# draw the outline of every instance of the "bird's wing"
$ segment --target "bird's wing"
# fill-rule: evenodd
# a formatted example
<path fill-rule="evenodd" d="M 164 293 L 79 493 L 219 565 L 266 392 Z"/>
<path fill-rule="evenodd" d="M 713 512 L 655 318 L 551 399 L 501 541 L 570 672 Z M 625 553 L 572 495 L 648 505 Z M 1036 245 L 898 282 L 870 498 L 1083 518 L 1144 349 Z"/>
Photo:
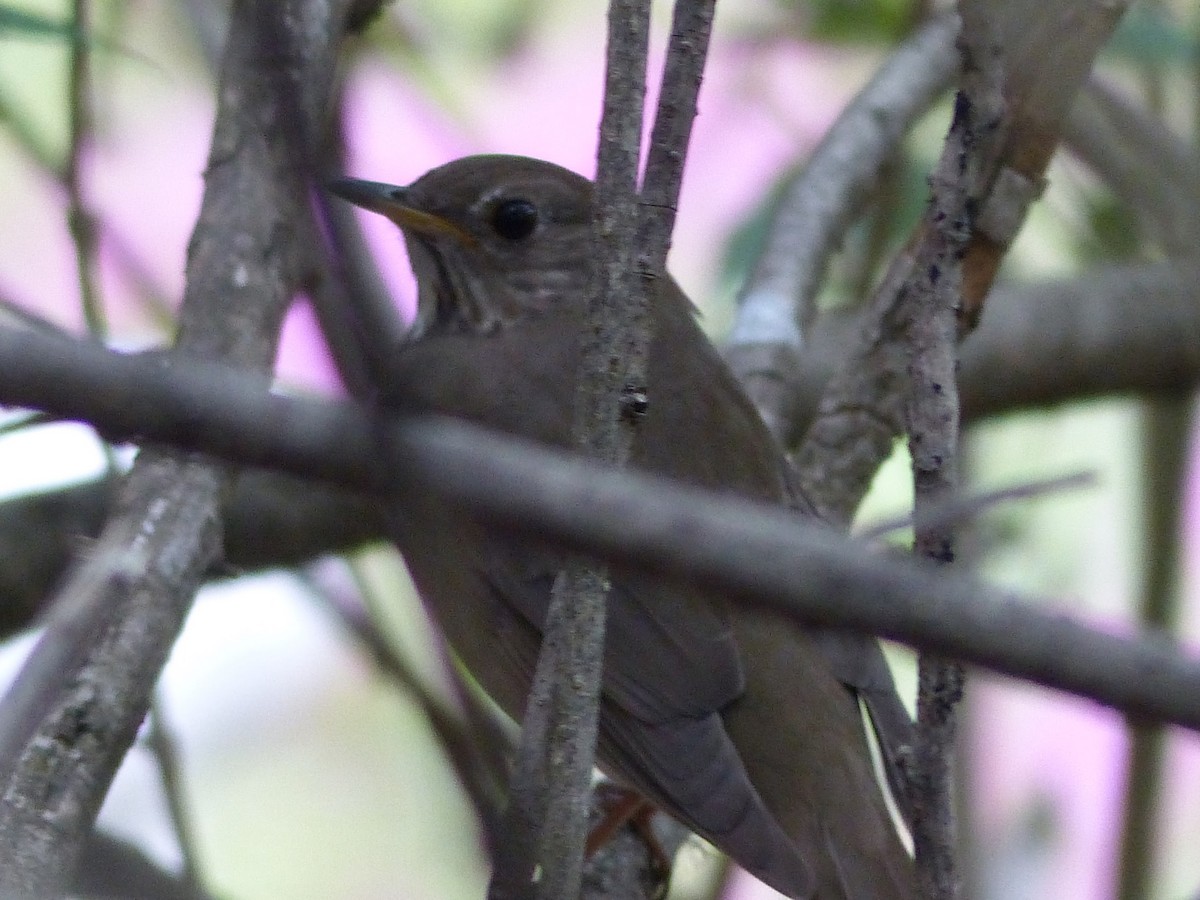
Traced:
<path fill-rule="evenodd" d="M 856 694 L 865 705 L 880 749 L 889 788 L 905 823 L 912 827 L 912 803 L 905 766 L 912 753 L 915 741 L 915 726 L 896 689 L 892 674 L 878 640 L 873 635 L 832 629 L 806 628 L 807 633 L 837 679 Z"/>
<path fill-rule="evenodd" d="M 784 832 L 751 783 L 741 759 L 718 715 L 678 718 L 654 725 L 632 716 L 606 701 L 602 709 L 598 754 L 603 763 L 616 775 L 694 831 L 735 858 L 742 867 L 791 898 L 815 898 L 816 878 L 800 847 Z"/>
<path fill-rule="evenodd" d="M 691 591 L 651 581 L 641 576 L 618 572 L 613 577 L 607 604 L 604 667 L 604 693 L 614 704 L 647 723 L 661 723 L 673 718 L 702 716 L 715 713 L 742 693 L 745 679 L 725 606 Z M 543 631 L 554 579 L 563 563 L 561 555 L 498 542 L 489 551 L 488 577 L 501 597 L 539 631 Z"/>
<path fill-rule="evenodd" d="M 915 729 L 912 719 L 897 690 L 891 670 L 884 656 L 879 640 L 870 634 L 809 626 L 804 629 L 837 680 L 853 692 L 865 705 L 882 758 L 889 789 L 906 825 L 912 826 L 912 803 L 906 765 L 914 747 Z M 801 488 L 796 471 L 785 458 L 782 469 L 788 505 L 799 513 L 815 519 L 817 513 Z"/>
<path fill-rule="evenodd" d="M 600 765 L 613 776 L 644 795 L 700 835 L 734 856 L 743 867 L 791 898 L 814 898 L 816 878 L 802 851 L 779 825 L 753 784 L 718 711 L 744 691 L 744 681 L 735 641 L 718 605 L 698 601 L 696 593 L 676 591 L 664 585 L 618 574 L 609 593 L 603 692 L 597 749 Z M 533 641 L 511 641 L 543 629 L 556 568 L 563 562 L 553 554 L 498 546 L 492 549 L 487 578 L 506 608 L 519 612 L 527 628 L 497 630 L 498 651 L 511 658 L 521 657 L 525 668 L 531 670 L 536 654 Z M 653 603 L 641 598 L 653 589 Z"/>
<path fill-rule="evenodd" d="M 574 390 L 572 374 L 578 358 L 576 343 L 561 338 L 582 329 L 579 314 L 566 309 L 561 316 L 547 315 L 486 336 L 451 334 L 429 337 L 405 349 L 393 362 L 397 396 L 384 402 L 404 410 L 449 413 L 551 446 L 569 447 Z M 737 645 L 731 631 L 726 603 L 685 588 L 652 582 L 644 576 L 615 572 L 608 607 L 604 688 L 617 704 L 648 721 L 713 713 L 740 694 L 744 685 Z M 494 529 L 482 529 L 487 533 L 477 574 L 491 583 L 499 596 L 540 632 L 543 628 L 553 580 L 565 561 L 565 555 L 508 539 Z M 720 423 L 720 415 L 699 397 L 666 395 L 667 378 L 655 378 L 665 388 L 651 417 L 668 419 L 671 430 L 698 411 Z M 718 481 L 725 473 L 709 465 L 701 477 L 688 472 L 673 472 L 669 460 L 634 459 L 636 465 L 697 483 Z M 671 438 L 648 443 L 674 446 Z M 458 364 L 466 355 L 473 361 L 469 367 Z M 533 359 L 529 347 L 540 348 Z"/>

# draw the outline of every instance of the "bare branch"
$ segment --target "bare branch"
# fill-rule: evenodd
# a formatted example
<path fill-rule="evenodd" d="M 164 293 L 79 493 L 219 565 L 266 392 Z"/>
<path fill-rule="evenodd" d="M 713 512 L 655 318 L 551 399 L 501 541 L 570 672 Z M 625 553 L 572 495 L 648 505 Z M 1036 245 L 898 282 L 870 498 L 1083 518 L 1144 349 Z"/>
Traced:
<path fill-rule="evenodd" d="M 1139 393 L 1188 392 L 1200 382 L 1200 273 L 1194 263 L 1179 262 L 1098 268 L 1083 277 L 995 287 L 987 316 L 961 347 L 960 390 L 965 421 L 1096 397 Z M 210 571 L 209 576 L 303 563 L 324 552 L 341 552 L 387 537 L 381 505 L 367 496 L 264 471 L 243 472 L 221 509 L 225 528 L 226 567 Z M 0 502 L 0 595 L 8 600 L 0 609 L 0 636 L 28 627 L 50 589 L 59 581 L 79 538 L 96 536 L 108 510 L 112 493 L 102 480 Z M 854 315 L 824 316 L 798 373 L 794 401 L 785 411 L 789 419 L 802 424 L 812 419 L 821 389 L 830 378 L 859 321 Z"/>
<path fill-rule="evenodd" d="M 249 465 L 263 465 L 363 489 L 386 490 L 394 477 L 420 479 L 486 518 L 529 536 L 673 578 L 701 580 L 739 600 L 769 605 L 805 621 L 873 632 L 927 650 L 1092 699 L 1142 717 L 1200 730 L 1200 661 L 1173 642 L 1157 637 L 1128 638 L 1076 622 L 1053 611 L 1053 601 L 1020 600 L 967 576 L 865 552 L 863 545 L 802 521 L 788 510 L 710 494 L 636 472 L 618 472 L 447 419 L 395 423 L 389 431 L 396 456 L 380 458 L 380 422 L 355 404 L 265 395 L 247 375 L 200 362 L 163 367 L 159 362 L 38 335 L 0 330 L 0 400 L 86 419 L 108 434 L 183 445 Z"/>
<path fill-rule="evenodd" d="M 913 554 L 938 566 L 954 562 L 955 525 L 938 521 L 934 510 L 953 499 L 957 490 L 960 411 L 957 380 L 957 314 L 963 307 L 964 261 L 974 225 L 974 204 L 985 192 L 1006 134 L 1003 55 L 989 20 L 968 22 L 969 2 L 963 5 L 964 27 L 957 41 L 964 64 L 955 112 L 938 164 L 930 178 L 931 196 L 923 224 L 923 238 L 912 253 L 913 263 L 897 292 L 894 312 L 903 324 L 898 337 L 908 358 L 902 414 L 912 464 L 915 529 Z M 917 734 L 910 770 L 913 805 L 912 830 L 918 877 L 926 900 L 955 900 L 961 893 L 956 856 L 956 825 L 951 780 L 951 764 L 965 675 L 961 663 L 922 653 L 918 665 Z"/>
<path fill-rule="evenodd" d="M 361 400 L 373 400 L 380 386 L 386 383 L 387 366 L 394 350 L 405 338 L 406 328 L 396 306 L 383 283 L 351 206 L 345 203 L 332 201 L 327 190 L 316 190 L 311 197 L 314 231 L 311 238 L 317 269 L 313 272 L 310 298 L 324 337 L 330 349 L 341 379 L 353 396 Z M 344 126 L 340 104 L 333 123 L 338 132 L 319 148 L 320 172 L 341 172 L 344 168 Z"/>
<path fill-rule="evenodd" d="M 27 897 L 55 896 L 63 889 L 112 776 L 148 708 L 151 690 L 200 582 L 220 550 L 217 501 L 227 479 L 221 468 L 185 456 L 145 453 L 121 488 L 117 511 L 88 558 L 79 565 L 53 607 L 42 638 L 1 705 L 0 772 L 6 780 L 0 812 L 0 851 L 12 864 L 0 868 L 0 895 Z M 180 320 L 178 353 L 220 359 L 265 373 L 272 360 L 280 321 L 295 284 L 291 223 L 302 206 L 304 161 L 296 158 L 297 134 L 315 130 L 333 69 L 332 53 L 346 4 L 292 2 L 286 5 L 245 0 L 235 9 L 223 74 L 204 202 L 189 252 L 188 283 Z"/>
<path fill-rule="evenodd" d="M 985 146 L 973 146 L 971 156 L 962 162 L 973 169 L 971 234 L 962 263 L 962 303 L 960 324 L 964 331 L 974 326 L 1007 246 L 1015 236 L 1031 202 L 1040 190 L 1043 176 L 1073 98 L 1101 44 L 1123 12 L 1125 4 L 1067 0 L 1048 5 L 1029 0 L 998 6 L 986 3 L 970 8 L 975 18 L 966 27 L 996 36 L 996 43 L 982 54 L 1003 53 L 1005 119 L 996 121 Z M 865 323 L 858 343 L 826 390 L 820 413 L 796 455 L 805 492 L 822 514 L 837 524 L 848 521 L 881 461 L 890 454 L 893 438 L 903 430 L 903 412 L 898 401 L 906 388 L 908 357 L 902 341 L 897 339 L 905 325 L 894 304 L 927 235 L 915 235 L 912 248 L 899 256 L 875 294 L 873 313 Z M 999 24 L 988 24 L 989 10 L 1003 17 Z"/>
<path fill-rule="evenodd" d="M 1172 635 L 1180 615 L 1179 567 L 1183 508 L 1192 444 L 1194 398 L 1188 394 L 1149 401 L 1145 410 L 1141 430 L 1144 464 L 1145 519 L 1144 524 L 1145 572 L 1138 602 L 1138 621 L 1143 630 Z M 1123 808 L 1116 896 L 1121 900 L 1135 900 L 1151 893 L 1156 851 L 1161 830 L 1157 807 L 1164 779 L 1163 765 L 1167 734 L 1159 724 L 1146 724 L 1133 717 L 1128 722 L 1130 746 L 1126 763 Z"/>
<path fill-rule="evenodd" d="M 907 385 L 902 417 L 912 455 L 917 518 L 915 552 L 939 563 L 954 559 L 953 530 L 922 523 L 922 512 L 952 498 L 956 483 L 959 407 L 957 394 L 955 336 L 973 330 L 1000 262 L 1023 221 L 1030 203 L 1040 194 L 1042 179 L 1077 89 L 1124 7 L 1069 0 L 1047 6 L 1015 1 L 1002 7 L 978 0 L 960 2 L 962 25 L 958 45 L 964 64 L 951 130 L 931 181 L 932 195 L 920 238 L 893 304 L 908 358 L 899 383 Z M 922 654 L 919 675 L 917 746 L 912 769 L 915 812 L 913 832 L 920 882 L 929 900 L 953 900 L 960 895 L 950 768 L 956 729 L 955 708 L 963 689 L 962 665 Z M 882 406 L 883 394 L 872 399 Z"/>
<path fill-rule="evenodd" d="M 921 514 L 925 523 L 942 527 L 960 523 L 992 508 L 1005 504 L 1055 493 L 1095 486 L 1098 481 L 1093 471 L 1083 471 L 1060 476 L 1021 482 L 1011 487 L 971 494 L 961 494 L 933 508 L 926 510 Z M 902 515 L 894 518 L 874 523 L 856 532 L 856 537 L 860 540 L 869 541 L 881 538 L 888 533 L 913 526 L 915 522 L 915 515 Z"/>
<path fill-rule="evenodd" d="M 157 699 L 153 702 L 149 716 L 146 741 L 155 758 L 170 820 L 181 856 L 181 881 L 196 894 L 203 894 L 201 869 L 186 799 L 180 765 L 178 740 L 166 722 L 163 704 Z"/>
<path fill-rule="evenodd" d="M 311 575 L 307 579 L 320 602 L 336 616 L 340 624 L 360 645 L 383 674 L 391 679 L 420 708 L 449 758 L 449 762 L 480 817 L 486 844 L 493 851 L 499 836 L 500 815 L 508 774 L 507 759 L 515 748 L 494 712 L 484 707 L 477 696 L 472 695 L 453 665 L 444 645 L 436 646 L 454 701 L 453 707 L 430 689 L 404 656 L 397 652 L 379 628 L 374 604 L 369 602 L 364 578 L 356 577 L 362 596 L 353 598 L 325 587 Z"/>
<path fill-rule="evenodd" d="M 638 267 L 644 278 L 655 279 L 661 277 L 664 271 L 674 225 L 690 136 L 697 109 L 697 101 L 707 55 L 716 0 L 680 0 L 674 4 L 671 33 L 641 191 L 640 231 L 637 239 L 640 249 Z"/>
<path fill-rule="evenodd" d="M 103 339 L 108 329 L 98 290 L 96 269 L 97 223 L 84 198 L 82 162 L 92 127 L 90 69 L 90 0 L 73 0 L 72 9 L 73 35 L 71 46 L 68 87 L 69 135 L 67 158 L 60 177 L 67 194 L 67 226 L 75 249 L 77 280 L 84 319 L 91 334 Z"/>
<path fill-rule="evenodd" d="M 870 197 L 908 129 L 950 85 L 959 65 L 954 46 L 958 17 L 949 14 L 932 20 L 901 45 L 844 111 L 811 156 L 782 199 L 764 249 L 741 292 L 736 320 L 725 349 L 728 361 L 774 434 L 786 445 L 797 435 L 789 415 L 790 384 L 802 353 L 812 351 L 808 333 L 814 319 L 816 294 L 830 257 L 840 245 L 845 232 Z"/>
<path fill-rule="evenodd" d="M 497 900 L 508 897 L 571 898 L 579 894 L 590 780 L 597 736 L 608 572 L 604 565 L 573 558 L 554 581 L 535 676 L 526 702 L 521 745 L 513 778 L 506 842 L 500 846 L 489 896 Z M 612 466 L 624 466 L 632 445 L 635 418 L 622 415 L 622 396 L 645 391 L 650 332 L 646 290 L 635 271 L 638 213 L 636 188 L 644 102 L 650 9 L 648 0 L 609 0 L 605 88 L 597 158 L 595 226 L 596 256 L 576 389 L 573 440 L 588 455 Z"/>

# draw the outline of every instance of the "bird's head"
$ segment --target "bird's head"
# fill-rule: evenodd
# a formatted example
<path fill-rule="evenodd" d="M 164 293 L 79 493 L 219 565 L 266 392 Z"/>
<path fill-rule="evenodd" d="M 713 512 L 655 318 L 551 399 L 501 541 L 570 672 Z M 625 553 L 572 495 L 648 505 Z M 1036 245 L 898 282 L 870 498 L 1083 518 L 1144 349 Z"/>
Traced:
<path fill-rule="evenodd" d="M 517 156 L 488 155 L 463 158 L 432 170 L 406 188 L 344 177 L 328 184 L 335 195 L 391 219 L 403 230 L 419 289 L 418 310 L 412 337 L 438 331 L 493 331 L 521 318 L 569 303 L 582 304 L 587 296 L 591 247 L 592 186 L 586 178 L 551 163 Z"/>

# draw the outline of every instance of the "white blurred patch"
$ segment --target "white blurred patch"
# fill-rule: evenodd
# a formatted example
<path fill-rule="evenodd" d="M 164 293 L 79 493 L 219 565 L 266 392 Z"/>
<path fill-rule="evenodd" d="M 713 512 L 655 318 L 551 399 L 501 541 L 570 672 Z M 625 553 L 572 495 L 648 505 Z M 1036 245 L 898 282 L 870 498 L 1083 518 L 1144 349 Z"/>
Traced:
<path fill-rule="evenodd" d="M 101 443 L 90 427 L 75 422 L 62 422 L 17 430 L 0 438 L 0 498 L 37 492 L 97 477 L 105 471 L 106 459 Z M 6 424 L 25 413 L 11 413 L 0 417 L 0 424 Z"/>

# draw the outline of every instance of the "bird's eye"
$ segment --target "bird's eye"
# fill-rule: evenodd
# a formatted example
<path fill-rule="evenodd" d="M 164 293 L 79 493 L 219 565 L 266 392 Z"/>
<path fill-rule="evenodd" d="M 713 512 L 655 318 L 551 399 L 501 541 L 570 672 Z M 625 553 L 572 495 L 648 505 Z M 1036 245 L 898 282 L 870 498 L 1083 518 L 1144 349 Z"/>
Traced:
<path fill-rule="evenodd" d="M 538 219 L 538 208 L 530 201 L 519 198 L 505 200 L 496 205 L 491 216 L 491 224 L 496 233 L 508 240 L 517 241 L 529 236 L 535 229 Z"/>

